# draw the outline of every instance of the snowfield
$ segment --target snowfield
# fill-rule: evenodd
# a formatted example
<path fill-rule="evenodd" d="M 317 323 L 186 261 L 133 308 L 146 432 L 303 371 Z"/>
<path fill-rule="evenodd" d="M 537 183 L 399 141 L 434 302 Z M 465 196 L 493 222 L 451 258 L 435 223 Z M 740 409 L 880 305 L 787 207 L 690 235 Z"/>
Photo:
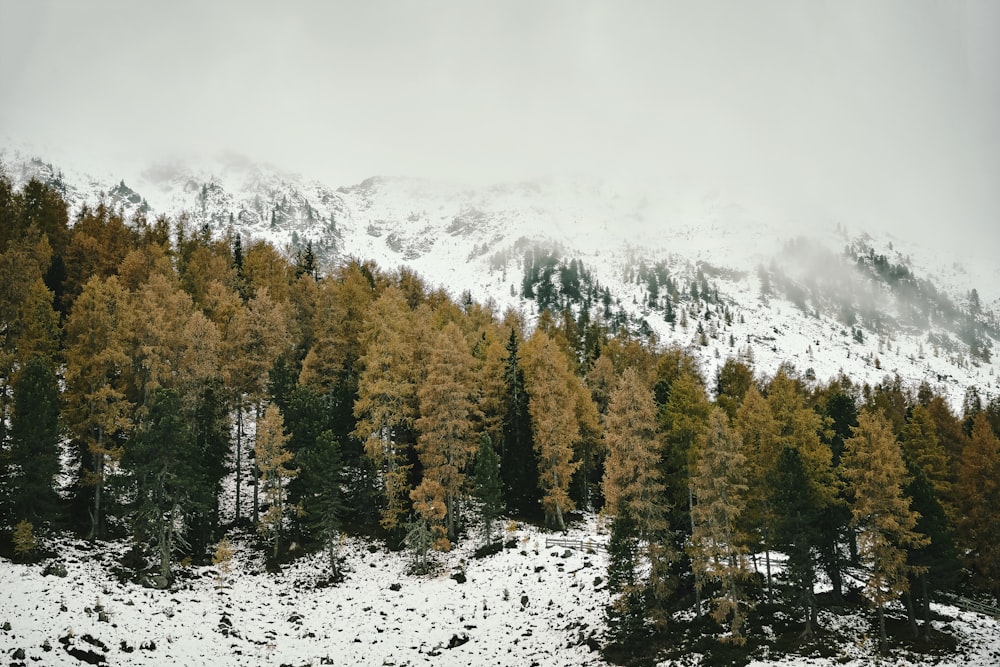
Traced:
<path fill-rule="evenodd" d="M 6 659 L 22 648 L 28 664 L 81 665 L 68 648 L 104 655 L 110 665 L 420 665 L 606 665 L 586 641 L 600 638 L 604 604 L 608 603 L 605 552 L 546 546 L 546 533 L 522 525 L 504 536 L 517 546 L 480 560 L 473 557 L 475 539 L 466 540 L 449 554 L 439 555 L 435 573 L 423 576 L 409 575 L 409 556 L 365 540 L 346 538 L 342 551 L 348 570 L 344 583 L 322 586 L 329 573 L 321 554 L 301 558 L 278 574 L 264 572 L 263 558 L 240 547 L 224 586 L 215 567 L 189 568 L 170 591 L 157 591 L 118 581 L 110 570 L 124 543 L 93 549 L 77 540 L 60 546 L 68 577 L 43 576 L 44 565 L 0 564 L 0 586 L 4 592 L 0 624 L 10 622 L 10 629 L 0 631 L 0 652 Z M 552 538 L 603 542 L 593 520 Z M 464 584 L 452 577 L 464 571 Z"/>
<path fill-rule="evenodd" d="M 516 545 L 486 558 L 473 557 L 475 539 L 467 539 L 449 554 L 438 555 L 438 566 L 430 576 L 410 575 L 408 555 L 364 539 L 346 538 L 341 551 L 348 569 L 345 582 L 325 586 L 329 571 L 321 553 L 301 558 L 276 574 L 265 572 L 262 557 L 237 538 L 230 572 L 222 581 L 218 567 L 183 568 L 173 589 L 162 592 L 119 581 L 112 571 L 125 543 L 91 546 L 79 540 L 61 541 L 59 562 L 66 566 L 67 577 L 42 574 L 50 560 L 33 566 L 0 561 L 0 585 L 5 595 L 0 613 L 0 653 L 15 664 L 76 665 L 103 657 L 108 665 L 469 665 L 566 666 L 607 664 L 595 648 L 602 641 L 607 557 L 601 548 L 569 548 L 551 543 L 557 540 L 602 544 L 608 539 L 597 518 L 591 517 L 572 526 L 566 535 L 549 534 L 522 523 L 504 533 Z M 1000 624 L 991 618 L 936 604 L 935 629 L 950 632 L 958 641 L 957 653 L 933 661 L 943 667 L 990 667 L 1000 664 Z M 778 656 L 751 665 L 910 665 L 924 662 L 905 654 L 879 659 L 868 622 L 858 614 L 841 616 L 823 609 L 819 624 L 852 637 L 834 658 Z M 698 655 L 682 662 L 697 665 Z"/>

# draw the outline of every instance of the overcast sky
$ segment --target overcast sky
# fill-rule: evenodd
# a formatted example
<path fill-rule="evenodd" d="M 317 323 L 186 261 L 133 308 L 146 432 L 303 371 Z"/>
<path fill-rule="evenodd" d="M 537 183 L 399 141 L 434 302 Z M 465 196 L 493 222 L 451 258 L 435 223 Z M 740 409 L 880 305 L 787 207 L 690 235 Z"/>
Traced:
<path fill-rule="evenodd" d="M 134 163 L 227 149 L 341 185 L 376 174 L 423 176 L 483 183 L 576 172 L 638 181 L 666 188 L 710 189 L 804 223 L 842 220 L 854 229 L 872 224 L 948 241 L 960 230 L 979 230 L 987 242 L 977 246 L 1000 249 L 1000 2 L 951 0 L 726 2 L 518 2 L 56 2 L 0 0 L 0 138 L 60 146 L 94 164 Z"/>

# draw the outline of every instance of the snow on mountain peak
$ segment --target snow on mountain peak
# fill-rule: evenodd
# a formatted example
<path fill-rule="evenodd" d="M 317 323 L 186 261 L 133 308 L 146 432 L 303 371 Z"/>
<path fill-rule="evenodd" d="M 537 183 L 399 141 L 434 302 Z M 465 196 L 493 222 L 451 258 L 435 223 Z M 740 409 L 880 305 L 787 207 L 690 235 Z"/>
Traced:
<path fill-rule="evenodd" d="M 197 162 L 163 161 L 131 173 L 95 178 L 80 170 L 54 166 L 23 149 L 7 149 L 0 157 L 16 185 L 34 176 L 58 186 L 74 209 L 102 198 L 129 214 L 186 216 L 191 225 L 268 240 L 293 255 L 310 241 L 322 265 L 329 266 L 350 257 L 373 260 L 386 269 L 407 265 L 433 285 L 493 302 L 499 311 L 511 307 L 536 317 L 539 307 L 569 308 L 575 315 L 601 319 L 692 348 L 710 380 L 723 360 L 751 347 L 760 373 L 768 374 L 789 361 L 803 373 L 822 381 L 843 373 L 859 383 L 876 383 L 895 373 L 912 385 L 925 381 L 945 391 L 957 406 L 967 387 L 974 384 L 986 395 L 996 392 L 996 374 L 990 351 L 998 335 L 1000 267 L 995 263 L 948 258 L 908 240 L 891 239 L 874 231 L 852 235 L 843 223 L 793 226 L 713 192 L 666 188 L 640 190 L 625 183 L 588 178 L 552 178 L 479 187 L 413 178 L 376 176 L 353 185 L 336 188 L 232 154 Z M 556 269 L 570 270 L 571 263 L 592 282 L 575 296 L 561 282 Z M 551 304 L 529 294 L 531 280 L 549 280 L 555 291 Z M 964 310 L 973 287 L 978 290 L 982 312 L 973 316 Z M 550 273 L 529 276 L 529 263 L 543 257 Z M 905 288 L 919 293 L 906 302 Z"/>

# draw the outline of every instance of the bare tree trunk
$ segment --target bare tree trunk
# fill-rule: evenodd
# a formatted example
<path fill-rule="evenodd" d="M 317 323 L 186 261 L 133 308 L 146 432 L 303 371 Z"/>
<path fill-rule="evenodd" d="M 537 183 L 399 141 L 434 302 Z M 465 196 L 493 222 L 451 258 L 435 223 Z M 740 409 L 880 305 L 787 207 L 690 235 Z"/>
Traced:
<path fill-rule="evenodd" d="M 919 638 L 919 632 L 915 614 L 912 596 L 908 589 L 904 594 L 904 596 L 907 613 L 908 622 L 914 639 Z"/>
<path fill-rule="evenodd" d="M 800 636 L 803 639 L 809 639 L 813 637 L 813 624 L 814 616 L 812 600 L 812 591 L 807 589 L 804 584 L 800 592 L 801 592 L 803 606 L 805 614 L 804 629 Z"/>
<path fill-rule="evenodd" d="M 241 518 L 242 458 L 243 415 L 242 393 L 240 393 L 237 402 L 237 426 L 236 449 L 236 502 L 235 523 L 238 524 Z"/>
<path fill-rule="evenodd" d="M 766 537 L 765 538 L 764 546 L 765 550 L 766 585 L 767 599 L 769 605 L 772 601 L 772 575 L 770 555 L 770 546 Z"/>
<path fill-rule="evenodd" d="M 695 606 L 696 616 L 700 621 L 701 615 L 700 579 L 697 572 L 694 573 L 695 581 Z M 691 525 L 692 535 L 695 527 L 693 513 L 693 492 L 689 481 L 688 493 L 689 511 L 689 516 Z"/>
<path fill-rule="evenodd" d="M 252 480 L 253 492 L 253 514 L 252 521 L 253 525 L 257 525 L 259 521 L 259 471 L 255 455 L 254 459 Z M 258 401 L 255 406 L 255 424 L 259 423 L 261 418 L 260 411 L 260 405 Z M 255 441 L 257 436 L 255 427 Z"/>
<path fill-rule="evenodd" d="M 878 613 L 880 652 L 884 655 L 888 654 L 888 645 L 886 631 L 884 611 L 882 604 L 878 605 Z"/>
<path fill-rule="evenodd" d="M 96 478 L 94 504 L 94 510 L 91 514 L 92 523 L 90 533 L 88 537 L 89 541 L 93 542 L 100 534 L 102 493 L 104 482 L 104 454 L 95 454 L 96 471 Z"/>
<path fill-rule="evenodd" d="M 169 582 L 172 547 L 172 536 L 173 518 L 171 510 L 166 521 L 161 525 L 160 546 L 160 569 L 161 587 L 166 588 Z"/>
<path fill-rule="evenodd" d="M 929 639 L 931 629 L 929 588 L 928 586 L 926 573 L 920 575 L 923 613 L 923 621 L 922 634 L 924 639 Z"/>

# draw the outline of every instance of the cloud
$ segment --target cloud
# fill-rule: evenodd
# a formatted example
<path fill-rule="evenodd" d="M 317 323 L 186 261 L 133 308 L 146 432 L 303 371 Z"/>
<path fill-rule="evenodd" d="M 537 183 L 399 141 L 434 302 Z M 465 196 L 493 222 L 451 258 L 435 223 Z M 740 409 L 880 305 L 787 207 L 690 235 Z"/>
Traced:
<path fill-rule="evenodd" d="M 894 0 L 876 3 L 806 2 L 584 2 L 264 3 L 23 3 L 0 0 L 5 21 L 0 31 L 0 56 L 9 64 L 0 75 L 0 129 L 14 137 L 56 143 L 96 160 L 144 162 L 163 155 L 232 150 L 340 184 L 381 173 L 488 182 L 562 173 L 584 173 L 645 181 L 659 188 L 711 188 L 797 223 L 842 221 L 853 227 L 878 226 L 931 239 L 954 240 L 959 229 L 987 240 L 976 247 L 1000 248 L 1000 133 L 995 119 L 1000 117 L 1000 11 L 995 3 Z"/>

